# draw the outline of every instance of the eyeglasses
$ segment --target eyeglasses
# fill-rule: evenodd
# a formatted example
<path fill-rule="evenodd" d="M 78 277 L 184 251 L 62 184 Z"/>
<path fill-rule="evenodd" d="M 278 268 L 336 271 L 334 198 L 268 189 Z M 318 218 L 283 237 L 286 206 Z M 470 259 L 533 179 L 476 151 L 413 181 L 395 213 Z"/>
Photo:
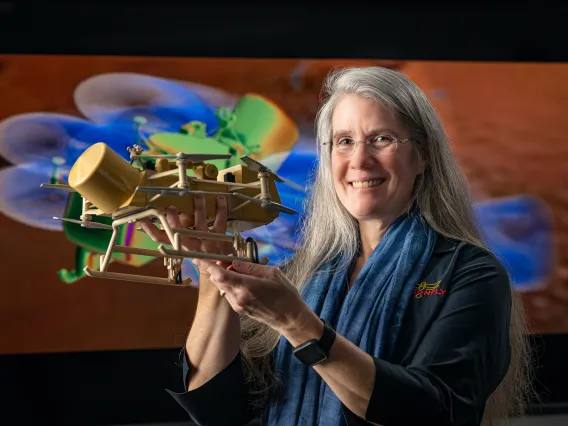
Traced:
<path fill-rule="evenodd" d="M 359 144 L 365 144 L 373 155 L 391 155 L 395 153 L 399 144 L 411 142 L 413 140 L 409 138 L 405 139 L 398 139 L 390 135 L 376 135 L 364 141 L 354 141 L 347 137 L 343 137 L 335 141 L 322 143 L 325 145 L 331 145 L 333 150 L 342 155 L 349 156 L 353 154 Z"/>

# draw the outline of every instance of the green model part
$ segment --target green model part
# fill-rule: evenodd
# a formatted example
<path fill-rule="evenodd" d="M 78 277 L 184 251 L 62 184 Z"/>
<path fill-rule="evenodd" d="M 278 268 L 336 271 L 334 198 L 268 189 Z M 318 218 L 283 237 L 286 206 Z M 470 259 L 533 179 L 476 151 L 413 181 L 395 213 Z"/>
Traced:
<path fill-rule="evenodd" d="M 98 265 L 100 255 L 106 251 L 112 232 L 112 230 L 87 228 L 75 223 L 63 222 L 63 228 L 67 239 L 77 245 L 75 256 L 75 269 L 71 271 L 64 269 L 58 271 L 59 277 L 66 283 L 70 284 L 85 276 L 83 270 L 85 266 Z M 135 231 L 136 223 L 120 226 L 117 245 L 138 247 L 156 250 L 158 245 L 149 238 L 146 233 Z M 140 266 L 148 263 L 155 259 L 154 257 L 114 252 L 111 261 L 116 261 L 134 266 Z M 64 218 L 80 219 L 82 211 L 82 197 L 77 193 L 70 193 Z M 113 219 L 97 216 L 92 221 L 111 225 Z"/>

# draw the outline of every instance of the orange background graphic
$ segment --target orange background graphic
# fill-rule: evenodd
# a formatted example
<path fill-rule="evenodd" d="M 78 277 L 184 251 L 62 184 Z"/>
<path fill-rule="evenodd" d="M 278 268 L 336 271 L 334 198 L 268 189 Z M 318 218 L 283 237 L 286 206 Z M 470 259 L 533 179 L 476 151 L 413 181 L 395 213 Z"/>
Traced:
<path fill-rule="evenodd" d="M 568 65 L 491 63 L 355 61 L 332 60 L 206 59 L 77 56 L 32 56 L 0 55 L 0 120 L 18 114 L 40 111 L 81 116 L 73 101 L 73 91 L 80 82 L 94 75 L 112 72 L 130 72 L 193 82 L 215 87 L 237 95 L 254 92 L 267 96 L 289 114 L 303 132 L 313 134 L 313 121 L 319 105 L 321 85 L 327 73 L 336 66 L 357 65 L 385 65 L 403 71 L 423 89 L 439 112 L 452 141 L 452 148 L 469 180 L 477 201 L 525 193 L 540 198 L 549 206 L 553 217 L 555 261 L 554 271 L 540 289 L 523 293 L 532 332 L 538 333 L 568 332 L 568 168 L 565 164 L 568 154 L 566 110 L 568 103 Z M 0 321 L 2 325 L 1 354 L 47 352 L 180 347 L 183 343 L 195 309 L 197 290 L 193 288 L 177 288 L 148 284 L 85 278 L 71 285 L 63 284 L 56 275 L 58 268 L 73 268 L 75 246 L 60 232 L 48 231 L 25 225 L 0 214 L 0 271 L 2 290 L 0 301 Z M 157 275 L 163 273 L 162 263 L 158 260 L 135 271 L 132 267 L 115 265 L 114 271 Z M 8 161 L 0 157 L 0 168 L 9 166 Z"/>

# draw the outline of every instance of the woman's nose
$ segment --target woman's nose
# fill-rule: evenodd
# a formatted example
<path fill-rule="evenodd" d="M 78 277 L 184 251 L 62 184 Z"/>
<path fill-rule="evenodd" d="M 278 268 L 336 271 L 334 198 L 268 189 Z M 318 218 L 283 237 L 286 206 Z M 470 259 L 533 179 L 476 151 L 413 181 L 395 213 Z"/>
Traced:
<path fill-rule="evenodd" d="M 353 152 L 350 159 L 350 163 L 352 167 L 356 168 L 360 168 L 365 166 L 373 161 L 372 156 L 367 148 L 367 144 L 363 143 L 358 143 Z"/>

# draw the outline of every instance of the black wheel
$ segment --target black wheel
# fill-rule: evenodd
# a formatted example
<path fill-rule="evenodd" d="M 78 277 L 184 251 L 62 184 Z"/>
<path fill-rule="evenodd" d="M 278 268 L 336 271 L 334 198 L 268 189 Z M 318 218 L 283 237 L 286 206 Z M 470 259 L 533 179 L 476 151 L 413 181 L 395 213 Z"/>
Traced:
<path fill-rule="evenodd" d="M 248 258 L 254 263 L 259 263 L 258 247 L 257 244 L 252 237 L 248 237 L 246 240 L 246 253 Z"/>

